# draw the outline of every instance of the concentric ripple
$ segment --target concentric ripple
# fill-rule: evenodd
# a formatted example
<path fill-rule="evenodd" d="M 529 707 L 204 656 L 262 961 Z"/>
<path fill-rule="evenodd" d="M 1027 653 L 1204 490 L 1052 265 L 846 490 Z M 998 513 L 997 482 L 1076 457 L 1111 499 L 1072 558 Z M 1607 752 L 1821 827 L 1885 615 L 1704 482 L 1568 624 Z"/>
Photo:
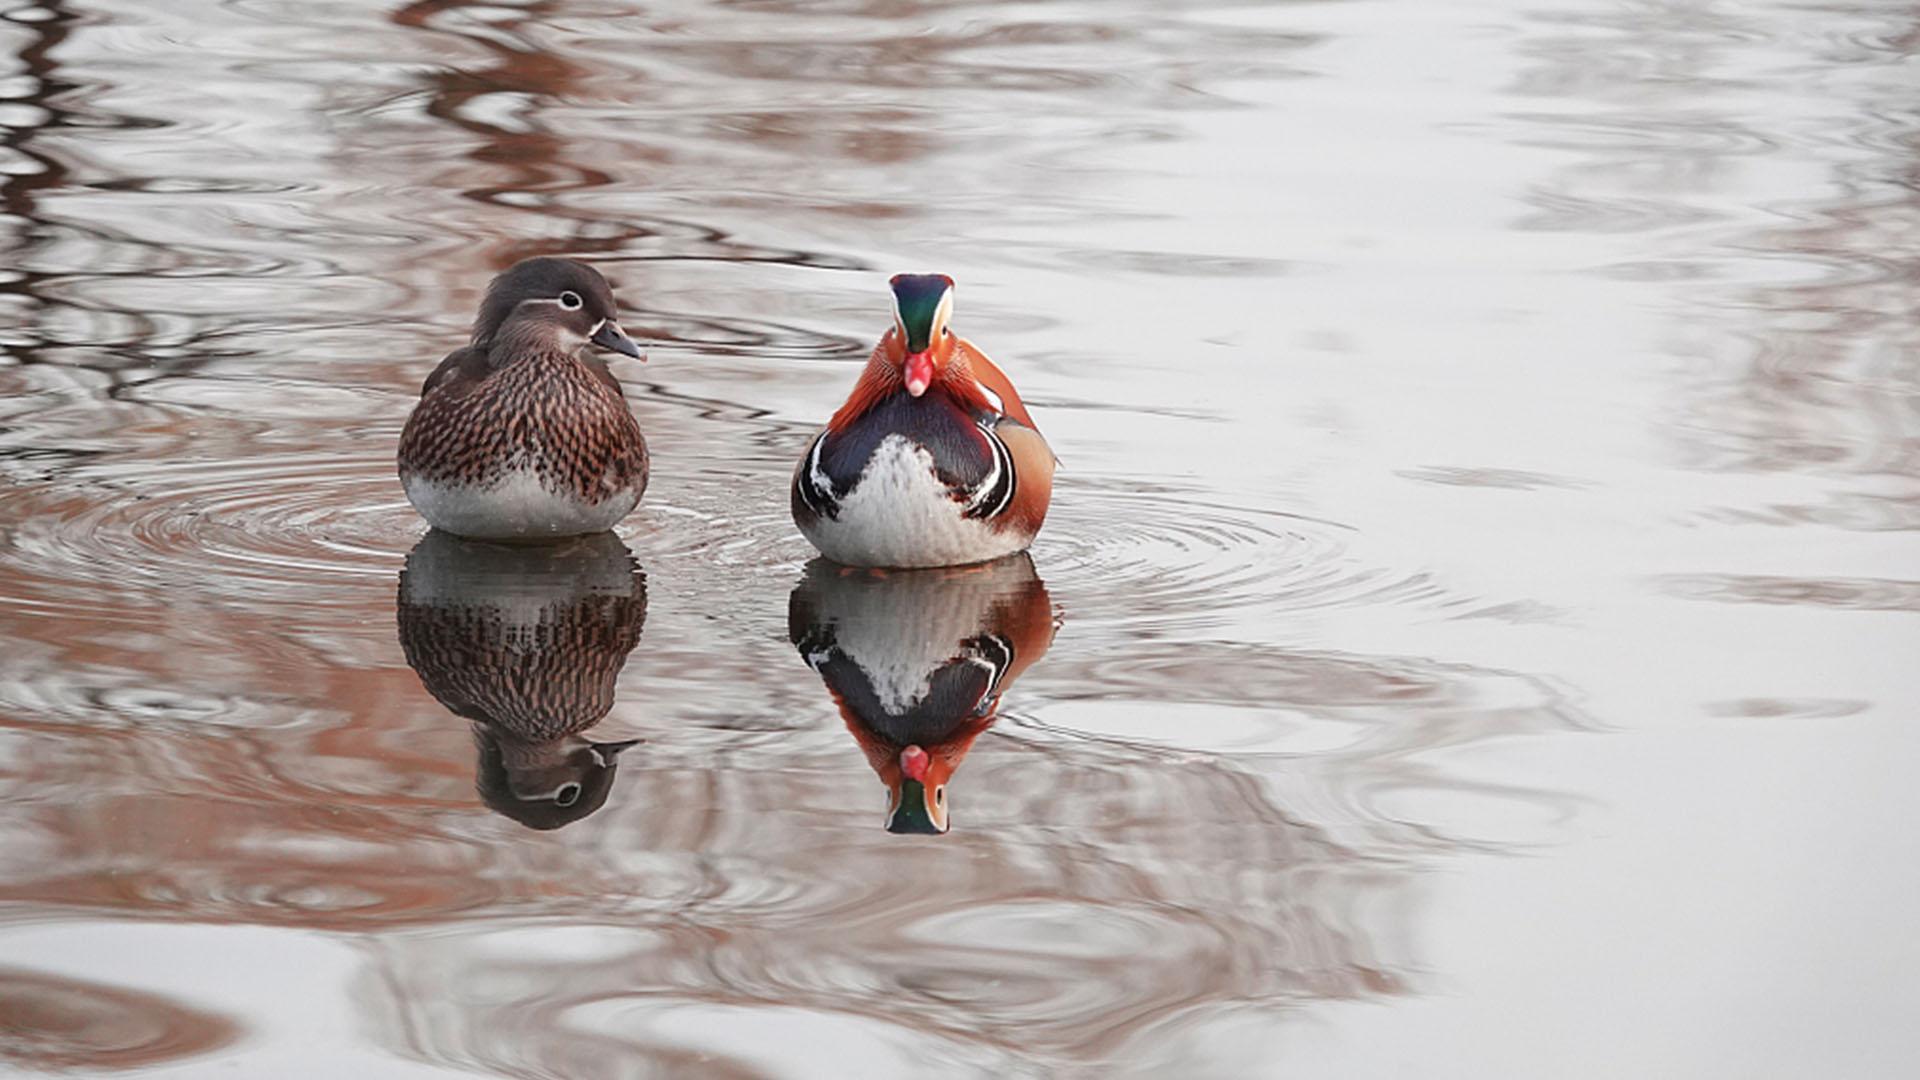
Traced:
<path fill-rule="evenodd" d="M 122 462 L 84 466 L 0 493 L 0 515 L 15 523 L 5 537 L 9 563 L 28 580 L 43 582 L 4 597 L 9 603 L 71 611 L 77 606 L 98 610 L 147 606 L 183 596 L 324 606 L 342 603 L 346 595 L 332 585 L 389 578 L 420 525 L 400 495 L 389 458 L 372 456 L 324 457 L 306 453 L 216 460 Z"/>
<path fill-rule="evenodd" d="M 1311 518 L 1237 507 L 1181 493 L 1084 485 L 1063 478 L 1051 517 L 1035 548 L 1036 561 L 1049 584 L 1076 598 L 1075 615 L 1098 620 L 1205 628 L 1251 607 L 1290 610 L 1374 602 L 1405 602 L 1439 594 L 1426 576 L 1366 562 L 1352 551 L 1353 532 L 1344 526 Z"/>
<path fill-rule="evenodd" d="M 391 441 L 366 438 L 351 453 L 281 452 L 250 456 L 230 452 L 207 457 L 92 455 L 92 460 L 13 463 L 14 483 L 0 487 L 0 549 L 18 577 L 0 603 L 59 611 L 135 611 L 190 600 L 233 602 L 286 614 L 365 606 L 371 589 L 388 592 L 404 556 L 426 528 L 395 480 Z M 643 507 L 620 527 L 646 566 L 720 567 L 732 573 L 785 571 L 811 554 L 786 517 L 783 473 L 778 481 L 743 491 L 743 477 L 669 478 L 650 491 Z"/>

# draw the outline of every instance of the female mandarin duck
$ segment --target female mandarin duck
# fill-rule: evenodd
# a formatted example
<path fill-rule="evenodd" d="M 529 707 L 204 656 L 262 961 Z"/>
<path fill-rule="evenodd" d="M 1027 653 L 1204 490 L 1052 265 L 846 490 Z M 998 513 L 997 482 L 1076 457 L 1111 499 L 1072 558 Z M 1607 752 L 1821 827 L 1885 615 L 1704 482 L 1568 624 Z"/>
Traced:
<path fill-rule="evenodd" d="M 401 437 L 398 461 L 400 479 L 410 502 L 433 526 L 465 537 L 510 540 L 547 539 L 607 530 L 635 507 L 648 482 L 648 454 L 641 431 L 605 361 L 587 352 L 589 345 L 645 359 L 618 324 L 611 287 L 595 269 L 571 259 L 543 257 L 520 261 L 493 280 L 484 299 L 470 345 L 447 356 L 429 376 Z"/>
<path fill-rule="evenodd" d="M 976 346 L 950 331 L 954 281 L 945 275 L 898 275 L 891 279 L 895 323 L 878 344 L 849 398 L 814 440 L 796 470 L 791 489 L 792 514 L 803 535 L 831 561 L 854 566 L 898 568 L 948 566 L 986 561 L 1026 549 L 1042 525 L 1050 500 L 1055 459 L 1007 377 Z"/>
<path fill-rule="evenodd" d="M 605 531 L 552 545 L 528 546 L 469 541 L 438 530 L 427 533 L 409 554 L 400 575 L 397 608 L 398 636 L 406 659 L 430 694 L 456 715 L 469 720 L 478 750 L 476 780 L 481 799 L 490 808 L 533 829 L 558 829 L 597 811 L 608 799 L 620 753 L 635 741 L 598 741 L 588 735 L 613 708 L 618 677 L 642 635 L 647 612 L 647 580 L 618 536 Z"/>

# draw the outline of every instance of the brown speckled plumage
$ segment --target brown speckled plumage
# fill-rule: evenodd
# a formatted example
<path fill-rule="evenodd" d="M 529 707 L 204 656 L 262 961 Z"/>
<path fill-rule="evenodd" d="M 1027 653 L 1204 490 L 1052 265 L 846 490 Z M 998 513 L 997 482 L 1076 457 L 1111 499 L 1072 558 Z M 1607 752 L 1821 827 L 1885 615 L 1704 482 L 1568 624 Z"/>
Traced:
<path fill-rule="evenodd" d="M 645 614 L 645 594 L 636 597 L 584 596 L 549 608 L 536 625 L 513 625 L 504 620 L 498 607 L 400 605 L 398 621 L 403 652 L 428 691 L 455 715 L 488 723 L 525 740 L 550 740 L 581 731 L 602 720 L 612 707 L 617 677 L 638 641 Z"/>
<path fill-rule="evenodd" d="M 584 538 L 563 549 L 522 548 L 468 541 L 432 532 L 411 553 L 401 577 L 397 609 L 399 639 L 406 658 L 428 691 L 455 715 L 487 723 L 523 740 L 550 740 L 581 731 L 600 721 L 612 707 L 617 677 L 642 634 L 647 604 L 645 582 L 624 546 L 610 534 Z"/>
<path fill-rule="evenodd" d="M 615 377 L 592 347 L 640 358 L 640 351 L 619 327 L 611 288 L 595 269 L 571 259 L 536 258 L 521 261 L 493 281 L 482 304 L 471 344 L 445 357 L 424 383 L 421 398 L 403 430 L 398 450 L 398 472 L 409 499 L 434 526 L 466 536 L 520 541 L 546 540 L 608 529 L 636 505 L 647 486 L 649 462 L 645 440 Z"/>
<path fill-rule="evenodd" d="M 593 741 L 588 733 L 612 709 L 618 676 L 641 636 L 646 614 L 645 580 L 624 544 L 609 531 L 575 538 L 554 546 L 533 547 L 472 541 L 434 530 L 410 552 L 398 586 L 397 619 L 401 649 L 426 689 L 451 712 L 472 721 L 477 750 L 476 787 L 487 806 L 533 829 L 558 828 L 591 814 L 607 801 L 618 754 L 632 743 Z"/>
<path fill-rule="evenodd" d="M 423 397 L 404 429 L 400 445 L 401 471 L 435 481 L 482 485 L 516 467 L 532 469 L 547 486 L 593 505 L 628 490 L 645 491 L 650 464 L 644 437 L 615 380 L 599 360 L 549 349 L 522 353 L 496 369 L 480 354 Z M 511 337 L 493 346 L 496 350 L 516 343 Z"/>

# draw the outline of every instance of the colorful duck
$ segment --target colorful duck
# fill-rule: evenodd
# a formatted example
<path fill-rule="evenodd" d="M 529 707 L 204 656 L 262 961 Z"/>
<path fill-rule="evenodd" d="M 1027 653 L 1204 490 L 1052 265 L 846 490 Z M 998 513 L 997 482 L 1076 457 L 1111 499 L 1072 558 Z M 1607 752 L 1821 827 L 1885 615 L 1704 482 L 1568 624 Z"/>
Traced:
<path fill-rule="evenodd" d="M 555 829 L 591 814 L 605 803 L 615 775 L 616 756 L 634 741 L 591 741 L 584 735 L 612 709 L 617 678 L 643 631 L 647 605 L 645 578 L 620 538 L 606 531 L 553 546 L 534 547 L 471 541 L 438 531 L 428 533 L 409 554 L 400 577 L 397 616 L 400 644 L 426 689 L 450 711 L 471 721 L 478 752 L 476 784 L 484 804 L 532 829 Z"/>
<path fill-rule="evenodd" d="M 1055 458 L 1009 380 L 978 347 L 951 332 L 954 280 L 938 274 L 903 274 L 891 278 L 894 324 L 880 340 L 849 397 L 807 449 L 792 478 L 791 509 L 800 531 L 825 557 L 844 565 L 899 568 L 952 566 L 986 561 L 1027 549 L 1043 522 L 1049 505 Z"/>
<path fill-rule="evenodd" d="M 432 526 L 466 537 L 522 541 L 562 537 L 607 530 L 634 509 L 648 484 L 648 452 L 640 428 L 606 362 L 588 352 L 590 346 L 645 359 L 618 324 L 612 289 L 595 269 L 572 259 L 544 257 L 522 260 L 494 279 L 486 294 L 469 345 L 446 356 L 428 378 L 401 437 L 397 467 L 407 498 Z"/>
<path fill-rule="evenodd" d="M 822 678 L 848 729 L 889 791 L 885 826 L 893 833 L 945 833 L 949 827 L 948 783 L 977 737 L 995 721 L 1001 697 L 1017 677 L 1045 654 L 1057 629 L 1050 597 L 1027 555 L 976 566 L 890 573 L 839 567 L 822 559 L 811 562 L 789 601 L 789 636 L 803 658 Z"/>

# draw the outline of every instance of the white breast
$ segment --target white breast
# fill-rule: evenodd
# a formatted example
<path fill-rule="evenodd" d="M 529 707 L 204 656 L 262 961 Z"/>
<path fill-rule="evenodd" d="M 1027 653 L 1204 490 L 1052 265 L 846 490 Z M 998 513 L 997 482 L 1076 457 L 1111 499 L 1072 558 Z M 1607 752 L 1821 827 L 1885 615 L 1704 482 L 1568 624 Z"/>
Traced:
<path fill-rule="evenodd" d="M 486 485 L 437 482 L 414 476 L 403 476 L 402 483 L 408 499 L 431 525 L 458 535 L 480 539 L 527 540 L 568 536 L 604 531 L 626 516 L 638 502 L 638 492 L 630 490 L 591 504 L 571 493 L 554 491 L 531 468 L 513 468 Z"/>
<path fill-rule="evenodd" d="M 879 445 L 853 489 L 840 499 L 836 516 L 801 525 L 803 533 L 827 558 L 846 565 L 902 568 L 959 565 L 993 559 L 1024 549 L 1032 538 L 1014 530 L 997 531 L 979 520 L 963 517 L 963 504 L 955 501 L 934 473 L 929 451 L 899 435 L 890 435 Z"/>

